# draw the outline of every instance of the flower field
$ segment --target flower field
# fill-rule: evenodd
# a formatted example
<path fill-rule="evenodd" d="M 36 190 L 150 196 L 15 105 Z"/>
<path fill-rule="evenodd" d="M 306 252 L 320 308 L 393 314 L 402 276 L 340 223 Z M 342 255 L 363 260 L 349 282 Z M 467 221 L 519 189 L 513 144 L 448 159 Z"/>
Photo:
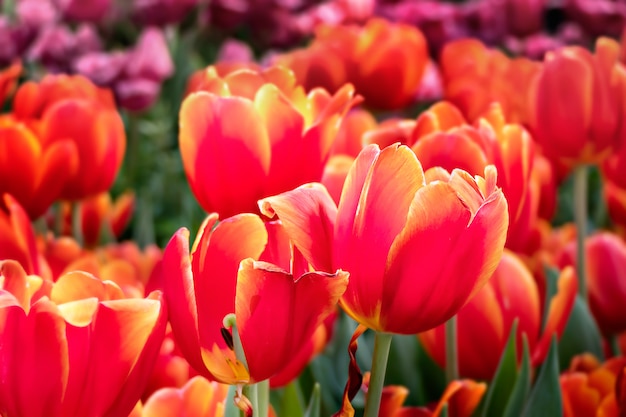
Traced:
<path fill-rule="evenodd" d="M 0 3 L 0 403 L 0 417 L 626 417 L 626 4 L 619 0 L 5 0 Z"/>

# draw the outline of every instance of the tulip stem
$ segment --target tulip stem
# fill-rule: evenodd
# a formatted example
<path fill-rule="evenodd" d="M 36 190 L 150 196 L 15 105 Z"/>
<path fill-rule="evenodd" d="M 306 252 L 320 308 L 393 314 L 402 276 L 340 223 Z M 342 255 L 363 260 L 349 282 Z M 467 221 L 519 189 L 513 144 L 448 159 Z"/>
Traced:
<path fill-rule="evenodd" d="M 82 230 L 81 209 L 80 202 L 76 201 L 71 203 L 72 209 L 72 230 L 73 236 L 79 246 L 84 247 L 84 238 Z"/>
<path fill-rule="evenodd" d="M 380 332 L 376 332 L 374 342 L 374 348 L 372 365 L 370 381 L 368 389 L 365 407 L 364 417 L 378 417 L 383 387 L 390 348 L 392 338 L 392 334 Z"/>
<path fill-rule="evenodd" d="M 446 378 L 448 383 L 453 381 L 459 379 L 458 347 L 457 338 L 457 316 L 455 315 L 446 322 L 445 327 L 445 338 L 446 370 Z"/>
<path fill-rule="evenodd" d="M 258 408 L 258 412 L 254 409 L 254 415 L 260 417 L 268 417 L 269 413 L 269 405 L 270 387 L 269 380 L 265 380 L 256 384 L 257 388 Z"/>
<path fill-rule="evenodd" d="M 587 174 L 588 170 L 586 165 L 580 165 L 574 171 L 574 214 L 577 233 L 577 270 L 579 294 L 586 304 L 587 300 L 586 271 L 586 262 L 585 249 L 584 245 L 587 232 L 587 208 L 588 186 Z"/>
<path fill-rule="evenodd" d="M 266 417 L 258 412 L 259 408 L 258 384 L 251 384 L 244 386 L 243 391 L 244 396 L 249 400 L 251 405 L 254 417 Z"/>

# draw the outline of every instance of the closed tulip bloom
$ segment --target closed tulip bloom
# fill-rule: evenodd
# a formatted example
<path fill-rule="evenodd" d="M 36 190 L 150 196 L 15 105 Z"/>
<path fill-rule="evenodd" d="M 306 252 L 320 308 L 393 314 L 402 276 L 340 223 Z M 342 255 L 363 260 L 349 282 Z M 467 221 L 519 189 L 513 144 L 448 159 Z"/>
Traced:
<path fill-rule="evenodd" d="M 488 282 L 457 315 L 459 352 L 459 367 L 460 375 L 467 378 L 489 380 L 493 377 L 506 344 L 514 321 L 518 321 L 517 340 L 518 350 L 521 354 L 522 334 L 526 335 L 534 365 L 540 364 L 548 352 L 549 345 L 553 334 L 561 335 L 564 329 L 574 304 L 577 288 L 577 282 L 572 268 L 563 271 L 559 278 L 557 294 L 553 297 L 546 315 L 548 324 L 542 329 L 543 303 L 538 286 L 530 271 L 514 253 L 506 250 L 492 278 Z M 420 339 L 430 356 L 441 366 L 445 367 L 445 330 L 443 325 L 419 335 Z"/>
<path fill-rule="evenodd" d="M 122 299 L 122 292 L 115 284 L 104 282 L 85 273 L 75 272 L 64 276 L 50 289 L 42 289 L 42 284 L 47 282 L 25 274 L 21 267 L 11 261 L 5 261 L 0 268 L 2 275 L 0 297 L 0 367 L 3 371 L 3 377 L 0 381 L 0 414 L 9 417 L 18 416 L 41 417 L 113 417 L 129 415 L 143 391 L 162 341 L 168 319 L 160 293 L 156 292 L 145 299 Z"/>
<path fill-rule="evenodd" d="M 626 93 L 626 70 L 619 61 L 619 45 L 616 41 L 606 38 L 598 38 L 595 53 L 578 46 L 565 47 L 546 54 L 542 67 L 531 89 L 530 114 L 529 123 L 533 136 L 547 156 L 571 168 L 577 164 L 596 163 L 600 162 L 623 143 L 626 130 L 622 121 L 626 115 L 626 105 L 623 98 Z"/>
<path fill-rule="evenodd" d="M 218 216 L 214 214 L 207 218 L 199 233 L 190 255 L 187 230 L 181 229 L 175 234 L 165 250 L 163 262 L 164 290 L 170 310 L 170 319 L 174 336 L 183 354 L 195 370 L 207 378 L 230 384 L 254 383 L 268 379 L 290 366 L 294 360 L 301 360 L 301 370 L 309 359 L 298 356 L 300 349 L 306 349 L 316 329 L 332 311 L 347 284 L 348 274 L 340 271 L 334 274 L 316 272 L 290 273 L 276 264 L 254 259 L 269 259 L 284 264 L 284 248 L 289 248 L 288 242 L 276 225 L 266 224 L 256 215 L 242 214 L 217 222 Z M 247 367 L 237 359 L 223 335 L 223 317 L 235 312 L 238 331 L 247 362 Z"/>
<path fill-rule="evenodd" d="M 589 237 L 585 243 L 587 258 L 587 282 L 589 293 L 589 306 L 602 332 L 607 336 L 626 331 L 626 318 L 623 312 L 626 299 L 626 243 L 617 235 L 607 232 L 601 232 Z M 560 265 L 575 265 L 575 250 L 572 242 L 561 256 Z"/>
<path fill-rule="evenodd" d="M 262 72 L 241 69 L 220 78 L 210 67 L 206 77 L 200 85 L 202 91 L 189 95 L 184 101 L 181 108 L 179 141 L 184 168 L 192 190 L 201 206 L 208 212 L 214 211 L 224 216 L 257 211 L 256 202 L 260 198 L 288 190 L 310 181 L 319 181 L 333 142 L 345 113 L 355 103 L 353 87 L 345 86 L 333 96 L 318 88 L 306 95 L 301 87 L 297 86 L 291 72 L 281 67 L 273 67 Z"/>
<path fill-rule="evenodd" d="M 64 183 L 60 194 L 60 198 L 72 200 L 83 198 L 109 189 L 113 183 L 123 159 L 126 143 L 124 127 L 110 91 L 98 88 L 83 76 L 48 75 L 38 83 L 31 81 L 25 83 L 17 90 L 14 101 L 14 112 L 16 119 L 28 125 L 39 139 L 44 149 L 70 141 L 78 150 L 78 167 Z M 60 168 L 59 176 L 65 168 Z"/>
<path fill-rule="evenodd" d="M 78 156 L 78 150 L 76 144 L 68 138 L 61 138 L 54 142 L 47 142 L 39 135 L 24 123 L 9 115 L 1 115 L 0 120 L 0 192 L 11 194 L 22 206 L 33 220 L 41 216 L 52 204 L 56 200 L 60 198 L 67 181 L 74 177 L 79 165 Z"/>
<path fill-rule="evenodd" d="M 341 300 L 341 306 L 352 318 L 376 331 L 392 333 L 413 334 L 435 327 L 452 317 L 490 278 L 502 254 L 508 222 L 507 204 L 501 190 L 496 187 L 496 170 L 489 166 L 485 171 L 485 177 L 472 177 L 465 171 L 455 170 L 451 173 L 441 169 L 425 173 L 414 153 L 406 146 L 393 145 L 382 150 L 371 144 L 358 155 L 347 177 L 338 208 L 323 186 L 316 184 L 305 185 L 295 190 L 259 201 L 264 215 L 278 215 L 295 244 L 317 270 L 331 270 L 337 266 L 351 271 L 350 283 Z"/>

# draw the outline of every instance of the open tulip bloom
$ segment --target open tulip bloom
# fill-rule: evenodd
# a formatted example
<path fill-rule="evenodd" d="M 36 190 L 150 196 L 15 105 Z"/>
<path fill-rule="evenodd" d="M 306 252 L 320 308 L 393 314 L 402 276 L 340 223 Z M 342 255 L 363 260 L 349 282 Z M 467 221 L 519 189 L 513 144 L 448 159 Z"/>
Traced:
<path fill-rule="evenodd" d="M 300 268 L 301 263 L 294 261 L 290 272 L 272 263 L 258 259 L 284 260 L 285 241 L 280 239 L 280 229 L 271 224 L 264 224 L 260 217 L 252 214 L 241 214 L 218 222 L 217 214 L 207 217 L 189 254 L 188 230 L 181 229 L 173 237 L 165 250 L 163 263 L 164 281 L 167 304 L 171 307 L 170 318 L 174 335 L 184 355 L 197 372 L 210 379 L 229 384 L 242 385 L 264 381 L 292 366 L 292 361 L 303 361 L 296 369 L 298 374 L 309 358 L 298 353 L 306 348 L 316 329 L 333 310 L 348 281 L 348 274 L 340 270 L 334 273 L 312 272 Z M 231 334 L 224 326 L 225 316 L 235 313 L 237 331 Z M 237 339 L 240 339 L 242 352 L 237 352 Z"/>
<path fill-rule="evenodd" d="M 379 379 L 368 392 L 373 398 L 371 409 L 366 408 L 366 416 L 377 412 L 376 398 L 382 379 L 376 371 L 378 351 L 381 355 L 383 376 L 390 340 L 389 333 L 413 334 L 430 329 L 447 321 L 485 284 L 495 270 L 503 251 L 508 223 L 507 203 L 501 190 L 496 187 L 497 174 L 493 165 L 486 168 L 484 177 L 472 177 L 465 171 L 455 170 L 450 173 L 440 168 L 424 172 L 420 163 L 410 148 L 402 145 L 391 145 L 381 150 L 376 144 L 362 149 L 347 176 L 338 207 L 321 184 L 308 184 L 286 193 L 259 201 L 262 213 L 270 217 L 278 215 L 295 245 L 316 269 L 328 272 L 340 267 L 350 272 L 352 278 L 339 302 L 346 313 L 363 325 L 377 331 L 373 375 Z"/>

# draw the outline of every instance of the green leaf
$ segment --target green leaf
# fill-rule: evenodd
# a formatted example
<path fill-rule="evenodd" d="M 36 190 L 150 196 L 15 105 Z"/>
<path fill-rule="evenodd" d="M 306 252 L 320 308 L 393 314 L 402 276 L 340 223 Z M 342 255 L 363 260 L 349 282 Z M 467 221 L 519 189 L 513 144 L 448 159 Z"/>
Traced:
<path fill-rule="evenodd" d="M 304 417 L 304 400 L 299 385 L 298 381 L 297 379 L 280 390 L 272 390 L 280 392 L 279 409 L 279 415 L 285 415 L 297 417 Z"/>
<path fill-rule="evenodd" d="M 321 413 L 321 393 L 320 384 L 316 383 L 314 386 L 313 391 L 311 395 L 307 409 L 303 417 L 320 417 Z M 292 415 L 290 414 L 284 414 L 287 415 Z"/>
<path fill-rule="evenodd" d="M 562 400 L 559 380 L 558 351 L 556 336 L 555 334 L 552 339 L 551 346 L 547 358 L 540 371 L 537 380 L 524 409 L 522 417 L 547 416 L 562 416 Z"/>
<path fill-rule="evenodd" d="M 564 331 L 560 340 L 559 347 L 560 369 L 567 369 L 571 361 L 572 357 L 585 352 L 589 352 L 601 360 L 603 360 L 602 337 L 597 325 L 588 307 L 581 297 L 577 295 L 573 308 Z"/>
<path fill-rule="evenodd" d="M 482 417 L 500 417 L 505 409 L 517 378 L 517 357 L 516 340 L 518 322 L 517 318 L 514 322 L 509 335 L 508 341 L 501 355 L 499 364 L 485 397 L 485 401 L 483 406 Z"/>
<path fill-rule="evenodd" d="M 511 393 L 502 417 L 516 417 L 520 416 L 529 394 L 531 387 L 531 371 L 529 347 L 526 335 L 523 333 L 523 353 L 521 366 L 514 386 Z"/>
<path fill-rule="evenodd" d="M 547 267 L 544 269 L 546 280 L 545 296 L 544 303 L 541 329 L 544 330 L 548 317 L 549 309 L 551 301 L 557 293 L 558 289 L 558 280 L 560 272 L 557 268 Z"/>

